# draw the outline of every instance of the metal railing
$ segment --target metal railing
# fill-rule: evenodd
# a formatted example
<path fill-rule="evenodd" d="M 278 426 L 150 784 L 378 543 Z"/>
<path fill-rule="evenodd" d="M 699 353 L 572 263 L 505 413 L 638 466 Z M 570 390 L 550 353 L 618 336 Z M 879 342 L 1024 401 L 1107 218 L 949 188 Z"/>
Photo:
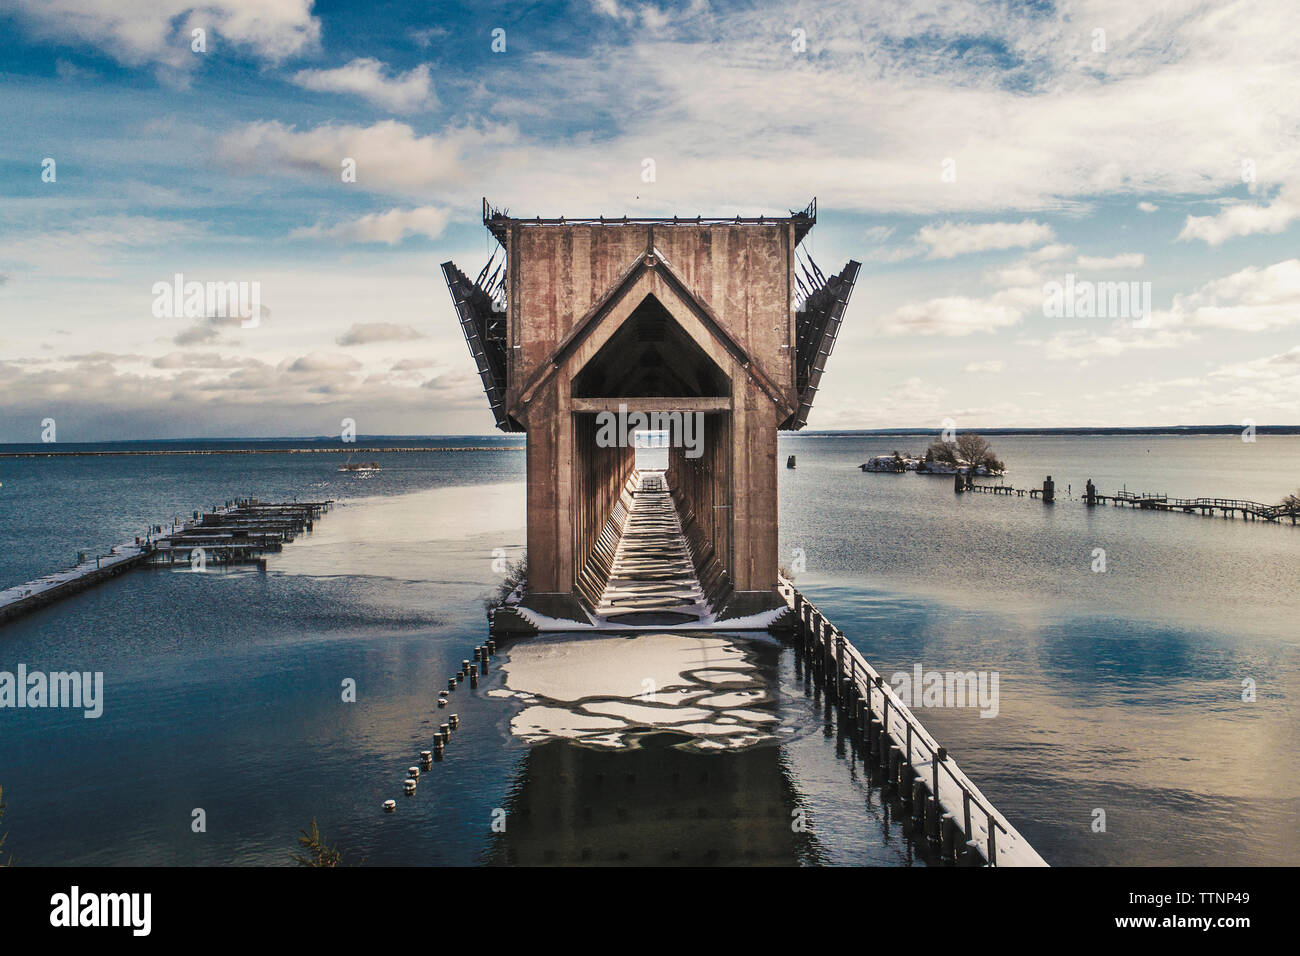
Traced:
<path fill-rule="evenodd" d="M 929 766 L 928 788 L 938 807 L 936 816 L 946 813 L 959 827 L 968 845 L 976 850 L 990 866 L 1020 863 L 1046 865 L 983 795 L 883 678 L 818 608 L 804 597 L 788 580 L 781 579 L 780 590 L 795 613 L 800 637 L 808 651 L 819 651 L 828 675 L 833 668 L 837 679 L 825 682 L 827 689 L 842 705 L 846 681 L 852 705 L 860 701 L 864 739 L 877 719 L 884 737 L 880 743 L 880 751 L 887 753 L 887 740 L 897 747 L 917 778 L 926 781 L 919 768 Z M 1005 839 L 999 846 L 999 830 Z"/>

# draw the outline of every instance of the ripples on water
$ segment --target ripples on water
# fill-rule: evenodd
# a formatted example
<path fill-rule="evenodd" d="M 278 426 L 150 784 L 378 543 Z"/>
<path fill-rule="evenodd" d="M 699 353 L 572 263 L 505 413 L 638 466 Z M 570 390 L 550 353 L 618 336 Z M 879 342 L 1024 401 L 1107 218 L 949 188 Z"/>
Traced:
<path fill-rule="evenodd" d="M 1031 499 L 953 494 L 950 479 L 856 473 L 854 466 L 872 455 L 921 446 L 906 439 L 805 439 L 796 471 L 782 473 L 782 551 L 805 550 L 808 571 L 797 582 L 885 674 L 913 669 L 996 670 L 1001 674 L 1001 710 L 996 719 L 981 719 L 974 710 L 921 710 L 919 717 L 1049 862 L 1116 864 L 1290 863 L 1300 861 L 1300 746 L 1296 705 L 1300 682 L 1300 527 L 1084 505 L 1067 499 L 1049 507 Z M 1095 438 L 994 438 L 994 446 L 1012 467 L 1006 481 L 1018 487 L 1037 486 L 1048 473 L 1077 496 L 1090 476 L 1107 495 L 1122 487 L 1183 497 L 1220 496 L 1275 502 L 1300 482 L 1300 437 L 1261 436 L 1254 445 L 1225 437 L 1120 437 Z M 1093 833 L 1090 826 L 1097 807 L 1107 813 L 1107 833 Z M 1095 548 L 1106 549 L 1107 571 L 1092 572 Z M 1257 702 L 1241 701 L 1245 678 L 1257 684 Z"/>
<path fill-rule="evenodd" d="M 310 534 L 272 558 L 269 574 L 136 572 L 0 630 L 0 668 L 104 670 L 107 712 L 97 721 L 66 711 L 0 711 L 0 781 L 10 806 L 5 825 L 20 863 L 287 863 L 297 830 L 316 816 L 327 839 L 369 863 L 575 862 L 906 863 L 913 858 L 822 708 L 795 673 L 792 654 L 762 636 L 688 639 L 661 632 L 637 639 L 546 638 L 514 645 L 477 691 L 457 689 L 446 712 L 435 708 L 436 692 L 485 636 L 481 600 L 494 584 L 493 549 L 516 555 L 524 541 L 520 451 L 384 455 L 375 481 L 352 483 L 321 455 L 0 461 L 0 580 L 7 585 L 70 563 L 76 550 L 128 539 L 148 524 L 238 495 L 344 499 Z M 808 565 L 797 581 L 883 672 L 925 668 L 1000 671 L 1000 715 L 982 720 L 975 710 L 920 710 L 921 718 L 1050 863 L 1295 863 L 1300 770 L 1296 739 L 1298 528 L 971 495 L 956 497 L 944 479 L 860 474 L 857 463 L 917 440 L 784 438 L 800 467 L 782 473 L 782 558 L 801 547 Z M 1054 474 L 1062 491 L 1091 477 L 1102 487 L 1277 499 L 1300 481 L 1300 439 L 1262 436 L 1254 447 L 1229 438 L 995 439 L 1017 486 Z M 399 781 L 450 711 L 462 716 L 447 756 L 406 800 Z M 1107 548 L 1108 572 L 1090 572 L 1093 548 Z M 1258 702 L 1240 702 L 1242 678 L 1257 680 Z M 1107 809 L 1108 833 L 1090 832 L 1094 808 Z M 190 832 L 193 808 L 207 811 L 208 833 Z M 342 703 L 340 682 L 355 679 L 357 703 Z M 378 812 L 387 797 L 400 802 L 396 815 Z M 804 833 L 789 826 L 798 811 L 810 822 Z M 508 821 L 504 835 L 491 827 L 499 809 Z"/>

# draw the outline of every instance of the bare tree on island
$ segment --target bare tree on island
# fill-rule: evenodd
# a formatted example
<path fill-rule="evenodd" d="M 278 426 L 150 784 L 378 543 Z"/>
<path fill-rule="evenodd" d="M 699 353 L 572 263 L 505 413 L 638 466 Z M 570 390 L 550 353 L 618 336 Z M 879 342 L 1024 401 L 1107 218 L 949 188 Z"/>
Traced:
<path fill-rule="evenodd" d="M 987 440 L 977 433 L 971 432 L 964 432 L 957 435 L 955 441 L 940 440 L 932 443 L 927 451 L 927 461 L 935 460 L 959 467 L 968 465 L 976 469 L 982 466 L 990 472 L 1000 472 L 1005 470 L 1005 464 L 995 456 L 991 447 Z"/>

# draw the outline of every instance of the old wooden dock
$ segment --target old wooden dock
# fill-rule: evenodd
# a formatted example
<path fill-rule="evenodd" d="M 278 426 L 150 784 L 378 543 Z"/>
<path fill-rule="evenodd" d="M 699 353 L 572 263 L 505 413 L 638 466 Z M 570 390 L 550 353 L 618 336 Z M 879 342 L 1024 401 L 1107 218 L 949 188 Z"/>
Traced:
<path fill-rule="evenodd" d="M 142 566 L 172 566 L 180 562 L 197 570 L 257 562 L 261 568 L 265 553 L 278 551 L 299 534 L 312 529 L 314 521 L 333 506 L 332 500 L 317 502 L 262 503 L 253 497 L 228 501 L 224 506 L 213 506 L 210 512 L 194 511 L 190 520 L 175 522 L 169 529 L 157 524 L 130 543 L 115 546 L 105 554 L 89 557 L 83 552 L 73 567 L 0 591 L 0 624 L 6 623 L 130 569 Z"/>
<path fill-rule="evenodd" d="M 794 616 L 794 635 L 800 656 L 836 707 L 861 758 L 877 766 L 884 787 L 894 793 L 918 827 L 945 860 L 961 865 L 1014 866 L 1047 866 L 1046 862 L 964 773 L 947 750 L 936 741 L 889 685 L 837 628 L 788 581 L 783 579 L 779 588 Z"/>
<path fill-rule="evenodd" d="M 1145 510 L 1172 511 L 1213 516 L 1217 513 L 1226 518 L 1240 517 L 1246 520 L 1280 521 L 1288 517 L 1294 525 L 1300 515 L 1300 508 L 1288 506 L 1284 504 L 1268 505 L 1250 500 L 1204 497 L 1188 498 L 1171 497 L 1165 494 L 1122 492 L 1112 495 L 1085 495 L 1083 500 L 1088 505 L 1110 502 L 1112 506 L 1137 508 Z"/>
<path fill-rule="evenodd" d="M 35 580 L 0 591 L 0 624 L 10 621 L 91 586 L 143 563 L 149 555 L 147 546 L 128 544 L 113 547 L 107 554 L 81 559 L 73 567 L 49 574 Z"/>
<path fill-rule="evenodd" d="M 224 507 L 215 507 L 209 512 L 194 512 L 192 519 L 167 529 L 157 526 L 150 538 L 149 563 L 169 566 L 177 563 L 229 565 L 254 562 L 269 552 L 278 552 L 298 535 L 313 528 L 314 521 L 331 508 L 334 501 L 275 503 L 263 503 L 254 497 L 228 501 Z"/>
<path fill-rule="evenodd" d="M 1276 522 L 1284 522 L 1288 517 L 1293 525 L 1300 523 L 1300 506 L 1283 503 L 1271 505 L 1249 500 L 1211 497 L 1181 498 L 1159 493 L 1145 493 L 1121 491 L 1111 495 L 1100 494 L 1089 480 L 1082 495 L 1077 499 L 1089 507 L 1108 504 L 1117 507 L 1128 507 L 1145 510 L 1194 514 Z M 958 492 L 974 492 L 994 495 L 1039 498 L 1050 504 L 1055 498 L 1047 489 L 1052 486 L 1050 475 L 1042 488 L 1017 488 L 1003 484 L 982 485 L 962 480 Z"/>

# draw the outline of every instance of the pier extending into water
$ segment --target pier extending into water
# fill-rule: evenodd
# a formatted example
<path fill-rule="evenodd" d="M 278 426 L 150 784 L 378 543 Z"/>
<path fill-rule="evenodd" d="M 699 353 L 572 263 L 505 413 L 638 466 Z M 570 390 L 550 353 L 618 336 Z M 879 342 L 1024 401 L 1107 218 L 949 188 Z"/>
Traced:
<path fill-rule="evenodd" d="M 312 530 L 315 520 L 332 507 L 334 501 L 275 503 L 263 503 L 254 497 L 226 502 L 226 506 L 207 512 L 193 511 L 193 518 L 166 530 L 157 525 L 148 541 L 150 548 L 148 559 L 150 564 L 171 566 L 177 563 L 228 565 L 254 563 L 264 566 L 264 554 L 277 552 L 303 532 Z"/>
<path fill-rule="evenodd" d="M 149 555 L 148 547 L 136 544 L 114 546 L 107 554 L 88 557 L 83 551 L 74 566 L 4 590 L 0 590 L 0 624 L 16 619 L 63 598 L 67 597 L 142 564 Z"/>
<path fill-rule="evenodd" d="M 265 503 L 253 497 L 227 501 L 224 507 L 214 506 L 210 512 L 193 511 L 191 519 L 174 522 L 170 529 L 158 524 L 132 542 L 112 547 L 107 554 L 91 556 L 82 551 L 73 567 L 0 591 L 0 625 L 136 567 L 187 564 L 194 570 L 253 563 L 265 571 L 265 554 L 277 551 L 304 531 L 311 531 L 315 520 L 332 507 L 334 501 Z"/>
<path fill-rule="evenodd" d="M 664 472 L 635 472 L 615 513 L 616 531 L 603 546 L 605 571 L 590 583 L 599 596 L 596 613 L 583 621 L 549 618 L 520 603 L 525 583 L 502 605 L 488 610 L 492 636 L 516 637 L 541 631 L 590 632 L 668 631 L 694 633 L 733 630 L 770 630 L 792 640 L 804 668 L 814 677 L 838 712 L 864 762 L 875 761 L 885 787 L 916 820 L 915 834 L 924 834 L 943 860 L 963 865 L 1042 866 L 1047 864 L 961 770 L 880 675 L 814 605 L 782 577 L 777 589 L 786 607 L 770 616 L 717 617 L 694 571 L 685 526 Z"/>
<path fill-rule="evenodd" d="M 1283 503 L 1271 505 L 1249 500 L 1211 497 L 1184 498 L 1172 497 L 1166 494 L 1129 492 L 1125 490 L 1111 495 L 1100 494 L 1089 479 L 1079 500 L 1089 507 L 1109 503 L 1113 506 L 1167 512 L 1178 511 L 1183 513 L 1230 518 L 1283 522 L 1289 518 L 1293 525 L 1300 523 L 1300 507 Z M 957 493 L 972 492 L 1008 496 L 1040 498 L 1046 503 L 1055 503 L 1054 485 L 1049 475 L 1042 488 L 1016 488 L 1006 484 L 986 485 L 976 484 L 965 476 L 958 475 L 954 484 Z"/>
<path fill-rule="evenodd" d="M 1216 512 L 1227 518 L 1241 517 L 1246 520 L 1280 521 L 1289 517 L 1293 526 L 1300 517 L 1300 508 L 1287 506 L 1283 504 L 1269 505 L 1247 500 L 1203 497 L 1197 498 L 1179 498 L 1161 494 L 1123 492 L 1112 495 L 1085 495 L 1083 499 L 1087 505 L 1102 504 L 1108 501 L 1114 506 L 1127 506 L 1145 510 L 1168 511 L 1179 511 L 1189 514 L 1199 513 L 1205 516 L 1214 516 Z"/>
<path fill-rule="evenodd" d="M 864 762 L 878 768 L 885 789 L 893 793 L 943 860 L 959 865 L 988 866 L 1048 866 L 1041 856 L 963 772 L 944 747 L 939 745 L 887 682 L 831 622 L 788 581 L 783 579 L 779 588 L 793 614 L 793 637 L 804 666 L 810 670 L 835 708 Z"/>

